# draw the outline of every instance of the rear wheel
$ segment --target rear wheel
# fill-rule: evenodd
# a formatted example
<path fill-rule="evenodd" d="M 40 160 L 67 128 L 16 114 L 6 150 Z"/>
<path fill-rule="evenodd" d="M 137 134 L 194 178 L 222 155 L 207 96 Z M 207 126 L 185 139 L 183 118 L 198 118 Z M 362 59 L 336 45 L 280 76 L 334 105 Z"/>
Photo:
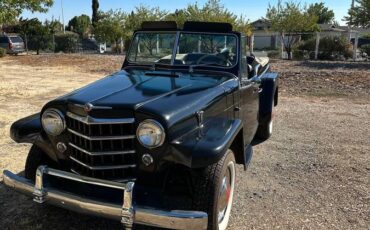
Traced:
<path fill-rule="evenodd" d="M 36 172 L 37 168 L 41 165 L 48 165 L 52 164 L 52 163 L 51 159 L 38 147 L 39 146 L 33 145 L 30 150 L 26 161 L 25 168 L 25 178 L 29 179 L 30 180 L 35 181 Z"/>
<path fill-rule="evenodd" d="M 203 169 L 195 175 L 194 179 L 195 183 L 194 190 L 193 209 L 206 212 L 208 213 L 208 230 L 225 230 L 227 227 L 232 206 L 233 195 L 235 183 L 236 167 L 234 153 L 229 149 L 224 156 L 218 162 Z"/>

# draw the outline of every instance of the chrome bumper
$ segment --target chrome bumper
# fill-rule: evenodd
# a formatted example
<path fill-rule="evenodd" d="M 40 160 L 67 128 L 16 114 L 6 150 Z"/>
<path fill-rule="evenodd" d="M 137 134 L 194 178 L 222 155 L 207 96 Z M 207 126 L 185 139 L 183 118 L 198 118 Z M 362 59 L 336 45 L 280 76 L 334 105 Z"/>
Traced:
<path fill-rule="evenodd" d="M 81 176 L 63 171 L 53 169 L 46 166 L 40 166 L 37 170 L 35 184 L 30 181 L 11 172 L 6 170 L 3 173 L 4 184 L 9 187 L 24 194 L 33 196 L 36 203 L 47 203 L 70 210 L 103 217 L 121 221 L 126 229 L 131 229 L 134 223 L 150 226 L 174 229 L 207 229 L 208 218 L 207 213 L 195 211 L 181 211 L 179 210 L 167 211 L 135 206 L 132 197 L 134 186 L 134 182 L 129 182 L 125 184 L 102 180 Z M 44 177 L 45 174 L 79 182 L 110 188 L 119 189 L 123 191 L 123 205 L 100 202 L 74 195 L 51 188 L 44 187 L 46 181 Z"/>

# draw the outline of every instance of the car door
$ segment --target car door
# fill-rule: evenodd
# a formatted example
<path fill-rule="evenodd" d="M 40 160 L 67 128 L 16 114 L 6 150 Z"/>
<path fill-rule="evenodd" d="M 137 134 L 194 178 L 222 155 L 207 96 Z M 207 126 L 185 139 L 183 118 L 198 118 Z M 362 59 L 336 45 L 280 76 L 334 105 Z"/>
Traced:
<path fill-rule="evenodd" d="M 251 77 L 248 68 L 246 58 L 246 52 L 242 51 L 242 55 L 240 77 L 240 116 L 243 121 L 243 125 L 244 143 L 247 144 L 251 143 L 252 139 L 253 139 L 255 134 L 258 127 L 258 122 L 259 100 L 259 92 L 261 83 L 260 78 L 256 75 Z M 242 48 L 247 46 L 242 45 Z"/>
<path fill-rule="evenodd" d="M 8 49 L 9 45 L 8 38 L 4 36 L 1 36 L 0 39 L 0 47 L 6 49 Z"/>

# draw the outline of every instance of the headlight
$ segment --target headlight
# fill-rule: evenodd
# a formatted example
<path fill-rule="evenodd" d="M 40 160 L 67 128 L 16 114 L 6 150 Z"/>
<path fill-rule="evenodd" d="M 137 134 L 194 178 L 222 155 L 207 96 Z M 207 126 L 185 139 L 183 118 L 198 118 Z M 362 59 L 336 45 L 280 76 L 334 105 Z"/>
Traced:
<path fill-rule="evenodd" d="M 165 134 L 163 126 L 158 122 L 154 120 L 149 119 L 140 123 L 137 129 L 137 130 L 136 134 L 139 141 L 142 145 L 148 148 L 153 148 L 158 147 L 162 145 L 165 139 Z"/>
<path fill-rule="evenodd" d="M 64 116 L 63 115 L 59 110 L 55 109 L 47 109 L 42 115 L 41 122 L 42 120 L 42 125 L 46 133 L 53 136 L 56 136 L 62 133 L 65 129 L 66 128 Z"/>

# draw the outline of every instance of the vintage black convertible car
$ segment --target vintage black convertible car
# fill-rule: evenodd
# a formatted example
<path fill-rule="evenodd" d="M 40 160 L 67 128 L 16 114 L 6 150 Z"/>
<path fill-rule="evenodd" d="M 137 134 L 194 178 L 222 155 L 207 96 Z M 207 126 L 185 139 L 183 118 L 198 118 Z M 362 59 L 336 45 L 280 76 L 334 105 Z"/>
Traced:
<path fill-rule="evenodd" d="M 25 178 L 4 170 L 4 182 L 8 187 L 32 196 L 36 202 L 53 204 L 71 210 L 120 220 L 126 229 L 139 225 L 178 229 L 226 229 L 230 215 L 233 197 L 237 164 L 242 164 L 246 170 L 252 156 L 252 146 L 269 138 L 272 131 L 273 110 L 278 101 L 278 75 L 270 71 L 268 60 L 247 55 L 246 35 L 233 31 L 231 24 L 219 23 L 186 22 L 182 29 L 178 29 L 175 22 L 147 22 L 135 33 L 121 70 L 89 85 L 47 103 L 41 112 L 15 122 L 11 128 L 11 138 L 19 143 L 33 143 L 25 167 Z"/>

